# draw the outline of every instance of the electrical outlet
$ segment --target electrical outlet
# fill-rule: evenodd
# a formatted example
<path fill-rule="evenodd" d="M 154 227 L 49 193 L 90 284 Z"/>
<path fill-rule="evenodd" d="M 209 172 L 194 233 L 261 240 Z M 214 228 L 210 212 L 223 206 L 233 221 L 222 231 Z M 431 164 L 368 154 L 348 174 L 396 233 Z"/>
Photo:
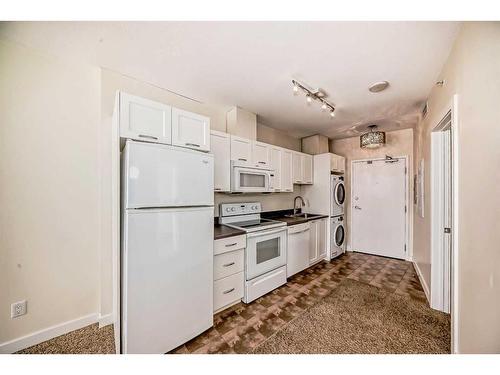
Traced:
<path fill-rule="evenodd" d="M 27 301 L 25 300 L 21 301 L 19 301 L 12 304 L 11 305 L 11 318 L 15 318 L 26 314 L 27 312 Z"/>

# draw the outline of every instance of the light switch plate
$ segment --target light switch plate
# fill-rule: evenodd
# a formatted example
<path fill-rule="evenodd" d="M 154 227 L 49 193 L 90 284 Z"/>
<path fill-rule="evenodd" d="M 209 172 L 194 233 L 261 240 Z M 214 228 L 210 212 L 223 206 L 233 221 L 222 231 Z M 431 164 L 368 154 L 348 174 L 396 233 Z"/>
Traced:
<path fill-rule="evenodd" d="M 11 304 L 11 318 L 15 318 L 26 314 L 27 312 L 27 301 L 25 300 L 21 300 L 23 301 L 14 302 L 16 303 Z"/>

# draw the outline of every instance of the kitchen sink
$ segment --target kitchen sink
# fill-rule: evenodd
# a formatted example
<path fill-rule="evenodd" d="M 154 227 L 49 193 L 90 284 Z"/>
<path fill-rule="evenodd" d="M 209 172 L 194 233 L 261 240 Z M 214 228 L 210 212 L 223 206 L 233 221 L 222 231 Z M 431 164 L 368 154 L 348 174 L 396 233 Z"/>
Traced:
<path fill-rule="evenodd" d="M 321 215 L 314 215 L 306 213 L 298 213 L 300 214 L 295 214 L 285 215 L 285 217 L 290 218 L 301 218 L 308 219 L 316 217 Z"/>

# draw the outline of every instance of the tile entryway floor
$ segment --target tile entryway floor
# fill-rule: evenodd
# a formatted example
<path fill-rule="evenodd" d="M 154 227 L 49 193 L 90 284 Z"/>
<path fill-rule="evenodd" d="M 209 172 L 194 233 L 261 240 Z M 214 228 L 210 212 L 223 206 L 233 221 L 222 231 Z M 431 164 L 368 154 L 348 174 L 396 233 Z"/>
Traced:
<path fill-rule="evenodd" d="M 304 313 L 308 308 L 314 305 L 338 286 L 341 281 L 346 278 L 353 279 L 383 289 L 392 293 L 400 294 L 427 304 L 426 298 L 412 263 L 404 261 L 365 254 L 349 252 L 330 262 L 325 261 L 294 276 L 283 286 L 248 304 L 240 303 L 214 316 L 214 327 L 205 332 L 171 352 L 176 354 L 187 353 L 250 353 L 272 335 L 285 327 L 287 323 Z"/>

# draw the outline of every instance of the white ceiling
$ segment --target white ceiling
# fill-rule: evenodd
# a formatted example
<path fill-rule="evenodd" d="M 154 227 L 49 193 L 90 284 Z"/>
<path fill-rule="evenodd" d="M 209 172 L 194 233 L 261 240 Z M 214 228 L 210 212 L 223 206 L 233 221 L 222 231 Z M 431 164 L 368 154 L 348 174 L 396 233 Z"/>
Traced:
<path fill-rule="evenodd" d="M 319 133 L 335 138 L 356 135 L 348 129 L 374 123 L 387 130 L 414 127 L 421 108 L 447 57 L 459 27 L 457 22 L 62 22 L 17 22 L 0 24 L 0 36 L 47 52 L 83 60 L 139 79 L 206 103 L 227 106 L 236 105 L 258 114 L 258 121 L 269 126 L 289 131 L 291 135 L 302 136 Z M 316 102 L 306 106 L 304 95 L 292 95 L 291 78 L 326 91 L 337 109 L 334 120 L 321 110 Z M 370 93 L 367 87 L 380 79 L 390 81 L 390 88 L 380 93 Z"/>

